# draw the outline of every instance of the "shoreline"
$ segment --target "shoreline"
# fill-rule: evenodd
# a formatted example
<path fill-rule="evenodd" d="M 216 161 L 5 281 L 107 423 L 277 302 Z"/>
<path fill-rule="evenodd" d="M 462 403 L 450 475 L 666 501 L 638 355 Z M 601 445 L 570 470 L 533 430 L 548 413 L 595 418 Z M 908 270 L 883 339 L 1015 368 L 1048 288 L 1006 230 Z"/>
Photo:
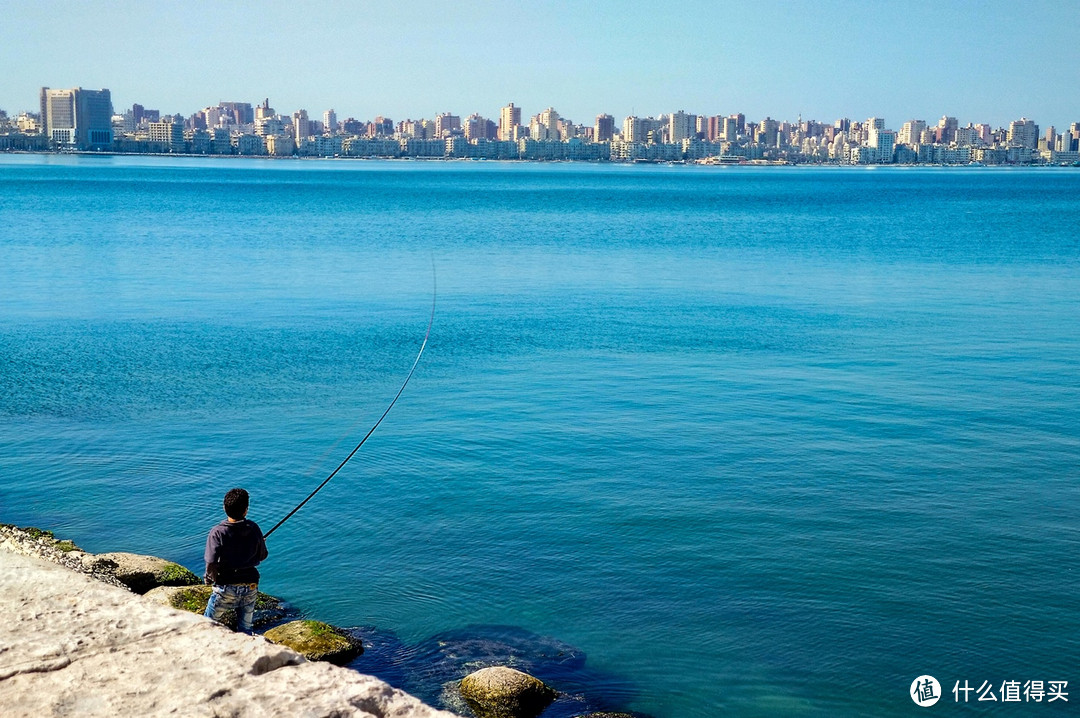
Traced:
<path fill-rule="evenodd" d="M 398 718 L 459 718 L 475 714 L 461 681 L 481 669 L 519 672 L 548 691 L 556 702 L 550 716 L 649 718 L 639 713 L 611 712 L 611 705 L 579 693 L 563 694 L 529 674 L 528 640 L 541 642 L 537 655 L 556 655 L 572 675 L 584 667 L 571 647 L 551 638 L 514 634 L 514 627 L 499 627 L 509 635 L 502 654 L 485 651 L 479 661 L 456 655 L 459 647 L 487 642 L 488 649 L 499 644 L 479 627 L 465 628 L 462 635 L 441 634 L 452 660 L 425 667 L 438 685 L 387 683 L 378 669 L 367 673 L 354 663 L 366 654 L 381 668 L 382 652 L 396 637 L 372 627 L 340 628 L 311 619 L 284 600 L 260 592 L 253 635 L 242 634 L 202 616 L 209 590 L 185 567 L 155 556 L 125 553 L 87 553 L 69 539 L 58 539 L 50 530 L 0 523 L 0 615 L 17 618 L 0 623 L 0 646 L 13 647 L 0 653 L 0 704 L 17 716 L 175 715 L 180 701 L 185 715 L 296 715 L 300 705 L 304 714 Z M 310 637 L 329 630 L 347 639 L 356 651 L 342 661 L 311 648 Z M 163 566 L 170 579 L 148 578 L 144 566 L 151 561 Z M 211 673 L 198 679 L 199 691 L 186 690 L 192 669 Z M 139 687 L 146 671 L 158 673 L 152 692 Z M 271 674 L 256 687 L 247 687 L 245 676 Z M 201 608 L 191 602 L 191 593 L 204 592 Z M 220 702 L 230 695 L 240 702 Z M 268 699 L 281 707 L 266 707 Z"/>
<path fill-rule="evenodd" d="M 931 163 L 880 163 L 856 164 L 833 162 L 793 162 L 778 160 L 748 160 L 744 162 L 713 162 L 702 160 L 641 160 L 581 159 L 509 159 L 426 156 L 351 156 L 343 155 L 323 156 L 187 153 L 153 153 L 79 150 L 71 151 L 0 150 L 0 156 L 111 157 L 135 157 L 229 160 L 299 161 L 325 161 L 409 163 L 417 162 L 424 163 L 490 164 L 511 165 L 575 165 L 632 167 L 637 166 L 676 166 L 721 168 L 791 168 L 873 170 L 888 169 L 976 169 L 981 170 L 1080 169 L 1080 164 L 1031 163 L 1017 164 L 987 164 L 976 162 L 959 164 Z"/>
<path fill-rule="evenodd" d="M 323 662 L 310 661 L 291 649 L 261 637 L 238 634 L 198 615 L 158 604 L 86 568 L 85 553 L 70 541 L 58 541 L 47 531 L 0 525 L 0 613 L 6 617 L 0 628 L 0 702 L 9 716 L 218 715 L 281 715 L 400 716 L 404 718 L 458 718 L 455 714 L 434 708 L 375 677 Z"/>

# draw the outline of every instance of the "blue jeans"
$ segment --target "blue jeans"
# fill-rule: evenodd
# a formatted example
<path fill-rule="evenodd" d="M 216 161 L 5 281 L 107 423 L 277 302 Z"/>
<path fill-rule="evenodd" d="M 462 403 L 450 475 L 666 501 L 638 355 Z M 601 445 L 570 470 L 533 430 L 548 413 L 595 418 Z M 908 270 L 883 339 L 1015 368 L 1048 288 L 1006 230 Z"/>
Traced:
<path fill-rule="evenodd" d="M 252 634 L 254 611 L 257 594 L 257 584 L 231 584 L 227 585 L 215 585 L 204 615 L 222 624 L 226 610 L 235 609 L 237 620 L 237 631 L 247 634 Z"/>

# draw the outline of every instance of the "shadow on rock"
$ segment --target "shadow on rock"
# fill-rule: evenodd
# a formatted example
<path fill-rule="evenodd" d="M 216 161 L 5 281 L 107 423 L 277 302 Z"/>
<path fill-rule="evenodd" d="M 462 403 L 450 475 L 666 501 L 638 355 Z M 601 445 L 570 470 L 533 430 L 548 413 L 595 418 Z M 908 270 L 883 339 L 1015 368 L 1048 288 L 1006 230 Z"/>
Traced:
<path fill-rule="evenodd" d="M 568 718 L 598 711 L 616 711 L 639 695 L 637 687 L 623 677 L 588 668 L 584 651 L 555 638 L 540 635 L 515 626 L 473 625 L 440 633 L 415 645 L 407 645 L 391 633 L 367 627 L 352 630 L 365 644 L 365 654 L 348 665 L 356 670 L 376 676 L 434 705 L 468 716 L 473 714 L 458 693 L 458 683 L 466 675 L 490 666 L 506 666 L 536 677 L 559 691 L 559 696 L 542 714 L 542 718 Z"/>

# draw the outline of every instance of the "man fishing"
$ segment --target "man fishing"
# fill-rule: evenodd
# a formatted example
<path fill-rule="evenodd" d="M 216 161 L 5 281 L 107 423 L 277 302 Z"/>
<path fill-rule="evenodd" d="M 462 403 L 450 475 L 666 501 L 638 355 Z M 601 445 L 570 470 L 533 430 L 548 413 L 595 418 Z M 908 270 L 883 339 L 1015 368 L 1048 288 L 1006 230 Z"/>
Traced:
<path fill-rule="evenodd" d="M 227 518 L 209 531 L 204 557 L 206 565 L 205 582 L 214 586 L 204 615 L 220 623 L 226 610 L 234 608 L 237 618 L 237 631 L 251 635 L 253 627 L 254 610 L 260 576 L 256 567 L 268 554 L 262 531 L 256 523 L 246 518 L 249 506 L 249 493 L 241 488 L 233 488 L 226 493 L 223 504 Z"/>

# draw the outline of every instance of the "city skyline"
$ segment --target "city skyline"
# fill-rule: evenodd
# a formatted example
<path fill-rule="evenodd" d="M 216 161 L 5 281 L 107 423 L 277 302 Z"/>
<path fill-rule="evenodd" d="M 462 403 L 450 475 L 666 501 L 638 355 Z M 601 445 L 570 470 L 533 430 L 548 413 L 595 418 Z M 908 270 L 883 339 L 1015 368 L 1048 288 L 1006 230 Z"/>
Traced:
<path fill-rule="evenodd" d="M 719 4 L 693 12 L 667 12 L 643 3 L 552 3 L 526 8 L 474 0 L 415 13 L 368 3 L 324 3 L 317 12 L 300 12 L 291 4 L 268 2 L 256 8 L 195 2 L 147 11 L 136 3 L 22 4 L 9 9 L 0 36 L 0 60 L 11 70 L 0 75 L 0 107 L 11 113 L 36 109 L 33 100 L 39 87 L 111 87 L 117 108 L 139 103 L 182 115 L 222 99 L 255 102 L 268 95 L 278 107 L 337 110 L 339 117 L 432 117 L 445 111 L 494 117 L 509 100 L 532 114 L 552 105 L 579 124 L 600 114 L 654 116 L 683 108 L 697 113 L 830 121 L 840 118 L 886 117 L 893 124 L 948 115 L 1001 127 L 1021 116 L 1060 127 L 1076 121 L 1075 97 L 1055 81 L 1080 64 L 1073 9 L 1048 2 L 1032 2 L 1019 14 L 1014 3 L 946 4 L 919 13 L 896 6 L 850 2 Z"/>
<path fill-rule="evenodd" d="M 476 113 L 464 119 L 447 111 L 431 119 L 397 121 L 379 115 L 372 120 L 339 119 L 334 109 L 324 111 L 321 122 L 304 109 L 282 115 L 265 98 L 262 104 L 229 101 L 207 106 L 190 115 L 166 114 L 139 104 L 115 114 L 109 89 L 41 87 L 39 114 L 21 113 L 14 119 L 0 111 L 0 151 L 83 151 L 162 154 L 225 154 L 285 156 L 620 161 L 733 163 L 932 164 L 1080 164 L 1080 121 L 1059 132 L 1050 125 L 1042 136 L 1037 121 L 1023 117 L 1010 122 L 1007 129 L 984 123 L 961 125 L 956 117 L 942 116 L 936 125 L 921 119 L 907 120 L 898 131 L 889 127 L 885 118 L 872 116 L 864 121 L 841 118 L 830 124 L 800 118 L 795 122 L 765 117 L 756 123 L 741 112 L 728 115 L 698 115 L 681 110 L 656 117 L 627 116 L 619 129 L 610 113 L 596 116 L 593 126 L 573 122 L 550 106 L 524 122 L 521 108 L 512 103 L 500 109 L 498 123 Z"/>
<path fill-rule="evenodd" d="M 602 112 L 591 118 L 570 118 L 549 104 L 544 109 L 526 113 L 521 106 L 512 101 L 491 111 L 475 111 L 469 115 L 451 110 L 412 117 L 390 117 L 384 113 L 358 118 L 337 111 L 335 107 L 328 107 L 324 111 L 302 107 L 278 113 L 288 124 L 290 116 L 303 115 L 304 121 L 319 125 L 319 117 L 333 117 L 331 132 L 348 132 L 341 127 L 346 120 L 367 123 L 384 120 L 396 126 L 413 122 L 428 122 L 437 127 L 444 118 L 453 118 L 455 129 L 462 130 L 461 118 L 489 120 L 499 129 L 511 116 L 506 113 L 512 110 L 512 123 L 528 127 L 532 118 L 544 117 L 545 123 L 551 124 L 544 115 L 553 114 L 555 122 L 570 122 L 582 126 L 592 126 L 604 117 L 613 122 L 615 135 L 621 134 L 620 128 L 632 119 L 662 119 L 666 124 L 673 115 L 684 115 L 694 121 L 738 116 L 755 127 L 764 122 L 795 125 L 807 122 L 822 126 L 871 122 L 879 124 L 878 128 L 895 130 L 914 122 L 922 122 L 924 127 L 933 127 L 937 119 L 924 117 L 888 118 L 879 114 L 861 118 L 849 114 L 831 118 L 798 117 L 794 118 L 763 116 L 756 117 L 737 110 L 729 114 L 669 109 L 658 113 L 630 115 L 623 118 L 608 112 Z M 156 117 L 175 117 L 180 122 L 190 124 L 191 120 L 209 110 L 245 106 L 254 118 L 263 107 L 272 112 L 270 98 L 266 97 L 260 102 L 237 100 L 219 100 L 216 104 L 204 103 L 198 108 L 172 112 L 154 108 L 135 102 L 126 109 L 114 102 L 111 106 L 117 117 L 136 108 L 149 110 Z M 12 110 L 0 104 L 0 113 L 5 113 L 9 120 L 14 120 L 18 114 L 36 114 L 38 110 L 44 110 L 44 92 L 65 92 L 79 91 L 98 92 L 92 88 L 79 85 L 69 89 L 57 89 L 39 85 L 39 100 L 32 109 Z M 967 120 L 967 127 L 979 126 L 1002 131 L 1018 120 L 1031 120 L 1040 126 L 1060 129 L 1077 127 L 1075 120 L 1059 125 L 1043 122 L 1038 118 L 1023 116 L 998 125 L 975 118 Z M 940 121 L 948 120 L 958 127 L 964 127 L 964 121 L 947 112 L 940 116 Z M 673 138 L 677 140 L 694 134 L 694 129 L 689 127 L 683 136 Z M 109 88 L 100 91 L 113 95 Z"/>

